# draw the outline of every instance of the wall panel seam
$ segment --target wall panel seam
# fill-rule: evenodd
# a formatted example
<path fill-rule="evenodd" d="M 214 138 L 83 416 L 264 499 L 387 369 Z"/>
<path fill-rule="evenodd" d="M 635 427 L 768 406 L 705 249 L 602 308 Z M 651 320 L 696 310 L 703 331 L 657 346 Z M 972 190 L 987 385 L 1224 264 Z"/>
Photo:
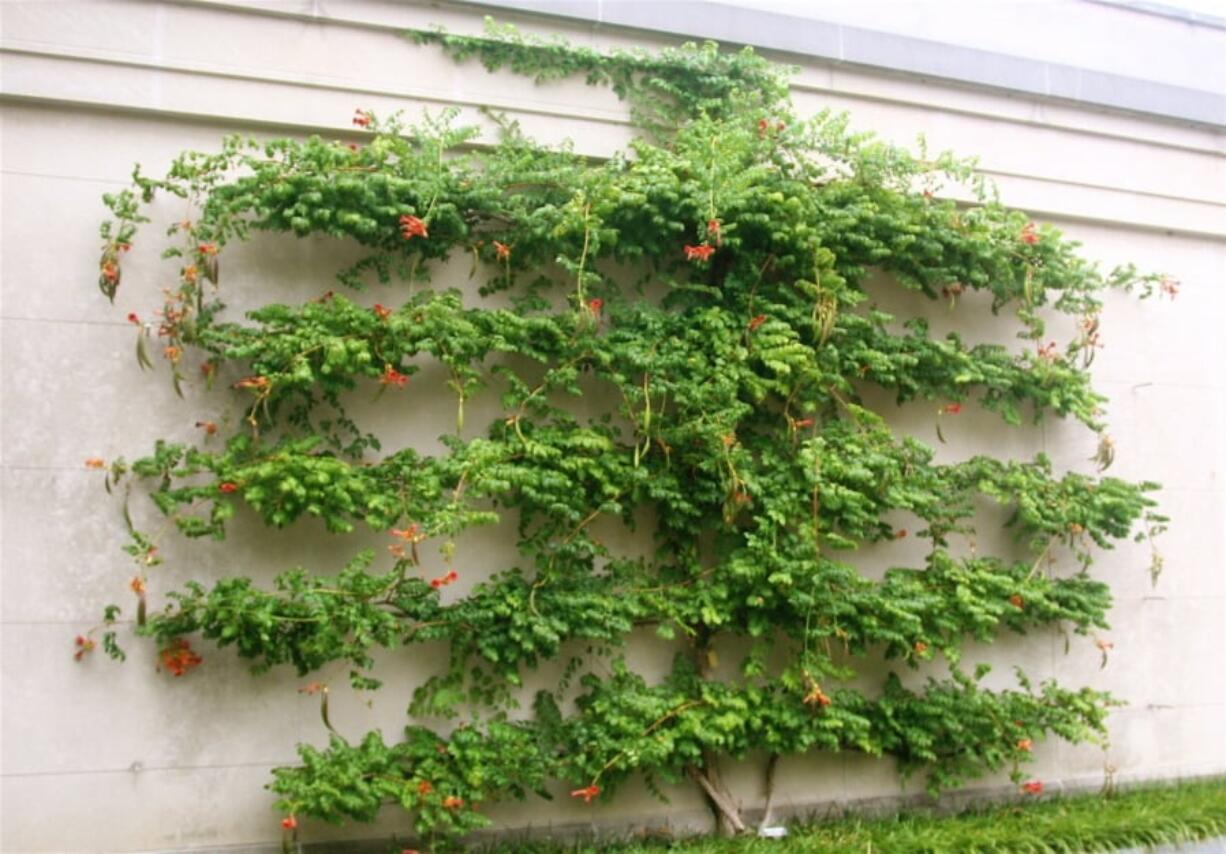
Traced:
<path fill-rule="evenodd" d="M 213 68 L 190 63 L 174 63 L 137 57 L 109 55 L 101 51 L 76 48 L 51 48 L 40 42 L 23 42 L 18 39 L 0 39 L 0 55 L 31 56 L 47 59 L 141 69 L 261 83 L 271 83 L 384 97 L 401 97 L 450 105 L 482 106 L 518 110 L 526 113 L 586 120 L 629 127 L 628 118 L 621 113 L 593 110 L 579 112 L 569 109 L 549 109 L 547 101 L 457 102 L 453 92 L 433 89 L 401 90 L 379 87 L 339 78 L 334 82 L 306 80 L 291 70 L 278 74 L 266 71 Z M 1004 113 L 953 106 L 932 100 L 923 101 L 847 88 L 797 82 L 792 90 L 818 96 L 827 95 L 1017 125 L 1193 153 L 1226 159 L 1226 142 L 1222 147 L 1198 146 L 1056 122 L 1022 118 Z M 1107 112 L 1076 105 L 1088 113 L 1101 114 Z"/>

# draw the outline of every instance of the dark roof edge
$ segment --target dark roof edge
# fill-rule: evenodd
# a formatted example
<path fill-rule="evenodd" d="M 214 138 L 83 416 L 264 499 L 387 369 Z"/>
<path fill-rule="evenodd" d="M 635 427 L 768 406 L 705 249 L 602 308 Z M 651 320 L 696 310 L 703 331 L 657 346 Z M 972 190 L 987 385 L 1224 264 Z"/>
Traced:
<path fill-rule="evenodd" d="M 1226 95 L 1144 79 L 872 30 L 717 2 L 690 0 L 646 3 L 599 0 L 466 0 L 465 5 L 586 21 L 590 23 L 744 45 L 812 57 L 822 61 L 872 68 L 1006 91 L 1217 128 L 1226 128 Z M 1104 1 L 1117 8 L 1140 11 L 1133 3 Z"/>

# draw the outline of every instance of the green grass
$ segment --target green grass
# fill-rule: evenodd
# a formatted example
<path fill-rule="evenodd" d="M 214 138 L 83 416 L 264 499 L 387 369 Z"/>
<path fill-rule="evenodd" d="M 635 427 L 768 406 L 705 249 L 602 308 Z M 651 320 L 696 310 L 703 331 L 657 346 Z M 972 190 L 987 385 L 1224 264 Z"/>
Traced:
<path fill-rule="evenodd" d="M 903 852 L 1082 852 L 1185 842 L 1226 835 L 1226 778 L 1200 782 L 1132 788 L 1110 796 L 1084 795 L 975 809 L 955 816 L 939 817 L 913 812 L 880 819 L 845 818 L 827 822 L 793 824 L 786 840 L 692 838 L 673 841 L 574 842 L 566 843 L 518 840 L 498 843 L 480 849 L 491 854 L 585 854 L 592 851 L 625 854 L 673 851 L 695 854 L 822 852 L 872 852 L 880 854 Z"/>

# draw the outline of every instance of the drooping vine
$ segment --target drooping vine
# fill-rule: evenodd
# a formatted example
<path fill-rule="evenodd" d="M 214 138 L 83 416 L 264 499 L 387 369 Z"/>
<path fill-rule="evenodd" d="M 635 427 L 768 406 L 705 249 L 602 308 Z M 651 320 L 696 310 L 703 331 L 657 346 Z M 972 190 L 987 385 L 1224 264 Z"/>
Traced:
<path fill-rule="evenodd" d="M 1012 691 L 983 688 L 984 667 L 963 668 L 963 643 L 1053 626 L 1096 637 L 1105 657 L 1109 587 L 1086 572 L 1100 549 L 1161 531 L 1149 484 L 1055 469 L 1047 459 L 937 461 L 932 446 L 893 430 L 874 390 L 933 408 L 937 435 L 968 406 L 984 407 L 1006 422 L 1071 417 L 1100 435 L 1099 469 L 1114 453 L 1089 376 L 1104 295 L 1112 289 L 1175 292 L 1174 282 L 1123 268 L 1105 276 L 1056 231 L 999 204 L 964 160 L 906 152 L 850 130 L 843 115 L 797 116 L 787 98 L 788 72 L 750 53 L 690 45 L 656 54 L 592 52 L 496 28 L 485 38 L 413 33 L 416 43 L 546 81 L 577 73 L 630 101 L 641 134 L 624 154 L 601 162 L 533 142 L 502 117 L 497 141 L 483 140 L 451 110 L 412 126 L 357 110 L 364 143 L 226 138 L 217 154 L 184 153 L 162 179 L 135 172 L 133 189 L 107 196 L 99 286 L 112 299 L 151 202 L 167 194 L 189 201 L 193 215 L 172 227 L 165 253 L 178 278 L 153 315 L 132 315 L 142 367 L 163 359 L 180 394 L 201 383 L 230 385 L 244 417 L 226 429 L 202 412 L 198 444 L 162 441 L 140 460 L 105 464 L 107 487 L 146 493 L 165 520 L 157 532 L 130 527 L 136 633 L 158 644 L 160 666 L 177 677 L 200 665 L 202 642 L 231 648 L 258 672 L 289 665 L 304 677 L 346 661 L 355 690 L 379 687 L 374 653 L 432 641 L 450 649 L 447 664 L 417 687 L 403 734 L 341 734 L 328 720 L 329 686 L 315 680 L 328 746 L 301 748 L 302 764 L 273 772 L 288 839 L 302 818 L 371 820 L 388 803 L 406 810 L 418 834 L 445 841 L 482 824 L 481 802 L 543 794 L 560 779 L 583 801 L 609 797 L 630 777 L 698 786 L 725 832 L 745 831 L 746 819 L 721 779 L 720 764 L 761 750 L 774 759 L 823 749 L 895 756 L 935 792 L 999 768 L 1018 779 L 1037 739 L 1100 739 L 1111 697 L 1020 678 Z M 387 535 L 387 557 L 365 549 L 331 572 L 288 567 L 267 587 L 240 573 L 167 590 L 158 573 L 162 537 L 222 537 L 237 511 L 281 529 L 315 516 L 338 537 L 362 527 Z M 365 256 L 338 272 L 338 289 L 233 317 L 225 312 L 226 248 L 266 233 L 333 236 L 361 246 Z M 432 394 L 412 381 L 426 362 L 442 365 L 457 413 L 441 453 L 391 448 L 352 410 L 356 399 Z M 943 303 L 970 323 L 981 306 L 1016 317 L 1020 342 L 971 345 L 880 309 L 864 286 L 872 273 Z M 857 547 L 907 536 L 927 541 L 926 557 L 874 579 L 856 564 Z M 461 566 L 465 531 L 509 518 L 517 528 L 500 567 Z M 984 500 L 1007 508 L 1023 557 L 979 554 L 974 538 Z M 916 689 L 892 673 L 876 691 L 849 687 L 859 663 L 884 657 L 896 668 L 949 672 Z M 630 637 L 654 637 L 673 667 L 661 680 L 637 674 L 624 655 Z M 648 556 L 621 554 L 592 532 L 602 516 L 637 528 Z M 566 663 L 556 689 L 522 697 L 524 673 L 554 659 Z M 399 305 L 364 304 L 362 290 L 371 281 L 404 283 Z M 120 658 L 121 606 L 108 606 L 100 631 L 107 651 Z M 1064 314 L 1077 320 L 1073 341 L 1045 344 L 1045 321 Z M 438 277 L 443 259 L 470 255 L 473 285 Z M 478 397 L 499 400 L 501 415 L 483 426 L 464 416 Z M 466 596 L 444 601 L 442 591 L 470 572 L 480 576 Z M 949 183 L 971 188 L 979 201 L 965 206 L 940 195 Z M 727 639 L 743 641 L 736 669 L 718 662 Z M 439 549 L 445 571 L 425 572 L 424 549 Z M 890 521 L 905 511 L 920 522 L 910 533 Z M 78 638 L 78 659 L 95 646 L 93 633 Z"/>

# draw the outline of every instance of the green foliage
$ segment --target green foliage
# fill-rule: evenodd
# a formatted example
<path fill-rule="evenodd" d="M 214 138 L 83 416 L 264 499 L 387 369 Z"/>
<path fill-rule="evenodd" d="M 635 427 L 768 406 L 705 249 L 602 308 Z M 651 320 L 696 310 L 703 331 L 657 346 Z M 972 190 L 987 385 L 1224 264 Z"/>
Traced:
<path fill-rule="evenodd" d="M 788 839 L 676 840 L 556 843 L 523 839 L 478 848 L 487 854 L 510 852 L 517 854 L 643 854 L 667 850 L 689 854 L 751 854 L 789 852 L 876 851 L 892 854 L 942 854 L 949 851 L 1026 852 L 1041 854 L 1072 851 L 1089 852 L 1176 846 L 1226 834 L 1226 781 L 1219 779 L 1170 785 L 1146 786 L 1120 791 L 1046 799 L 1037 803 L 979 806 L 952 816 L 938 816 L 919 811 L 875 819 L 845 817 L 830 821 L 792 824 Z"/>
<path fill-rule="evenodd" d="M 162 180 L 135 174 L 135 188 L 106 198 L 115 219 L 104 225 L 103 292 L 115 294 L 119 259 L 158 192 L 191 200 L 197 218 L 173 226 L 166 256 L 180 271 L 157 326 L 178 389 L 186 360 L 199 359 L 207 381 L 229 376 L 246 417 L 221 444 L 157 444 L 151 456 L 113 466 L 106 483 L 142 484 L 171 530 L 220 539 L 240 507 L 277 529 L 318 517 L 329 532 L 386 531 L 394 565 L 382 572 L 366 550 L 333 576 L 292 568 L 266 589 L 242 574 L 162 592 L 165 608 L 146 614 L 144 581 L 157 562 L 158 536 L 133 529 L 129 552 L 140 568 L 138 626 L 182 672 L 199 663 L 184 639 L 195 634 L 250 660 L 256 673 L 287 663 L 304 675 L 347 661 L 354 688 L 375 689 L 374 652 L 430 642 L 447 646 L 447 666 L 417 685 L 409 712 L 420 720 L 463 717 L 461 724 L 413 725 L 392 745 L 373 732 L 354 746 L 328 723 L 326 686 L 313 685 L 331 741 L 325 750 L 303 745 L 301 767 L 277 769 L 272 787 L 290 814 L 370 821 L 385 802 L 402 806 L 422 835 L 446 839 L 483 824 L 479 803 L 546 791 L 550 779 L 571 780 L 584 800 L 609 793 L 630 776 L 700 783 L 721 813 L 717 757 L 847 750 L 897 757 L 935 792 L 999 767 L 1019 778 L 1031 741 L 1049 734 L 1073 741 L 1101 738 L 1110 697 L 1088 689 L 989 690 L 959 668 L 965 640 L 1053 627 L 1084 634 L 1106 627 L 1109 589 L 1085 575 L 1096 549 L 1161 530 L 1148 484 L 1053 470 L 1048 459 L 936 462 L 932 447 L 896 433 L 867 403 L 875 389 L 932 407 L 938 426 L 975 404 L 1016 425 L 1024 417 L 1073 417 L 1101 436 L 1100 465 L 1111 458 L 1089 372 L 1104 291 L 1157 283 L 1125 269 L 1105 277 L 1052 228 L 1038 228 L 989 197 L 966 161 L 910 154 L 849 130 L 844 116 L 796 117 L 787 103 L 786 73 L 752 55 L 690 45 L 656 55 L 591 52 L 497 30 L 486 40 L 419 32 L 416 40 L 546 81 L 577 73 L 629 100 L 646 135 L 605 163 L 535 144 L 504 120 L 498 144 L 482 147 L 451 111 L 411 128 L 358 111 L 368 144 L 227 138 L 218 154 L 184 153 Z M 361 244 L 369 254 L 337 278 L 357 291 L 372 279 L 411 286 L 401 305 L 368 307 L 333 292 L 226 320 L 218 292 L 225 246 L 262 232 L 332 236 Z M 979 291 L 993 312 L 1013 312 L 1023 343 L 1042 338 L 1045 318 L 1069 313 L 1083 332 L 1062 350 L 934 338 L 922 319 L 894 317 L 873 303 L 864 284 L 873 271 L 964 314 Z M 383 454 L 381 439 L 349 411 L 355 398 L 422 395 L 411 379 L 428 363 L 441 365 L 456 400 L 456 428 L 433 457 L 408 447 Z M 501 566 L 476 568 L 485 579 L 446 605 L 439 592 L 459 579 L 464 532 L 505 519 L 516 524 L 518 553 Z M 918 520 L 928 555 L 874 581 L 852 559 L 860 546 L 902 538 L 899 513 Z M 864 661 L 883 657 L 913 669 L 942 656 L 951 676 L 912 691 L 892 672 L 877 692 L 841 687 Z M 1007 508 L 1021 557 L 977 554 L 974 528 L 985 500 Z M 640 628 L 678 655 L 668 676 L 653 682 L 629 668 L 623 648 Z M 646 558 L 620 554 L 592 532 L 598 518 L 649 524 L 656 549 Z M 469 255 L 482 299 L 429 285 L 443 258 Z M 554 660 L 565 665 L 556 687 L 521 709 L 525 673 Z M 503 413 L 480 431 L 465 423 L 466 401 L 497 394 Z M 980 203 L 962 207 L 933 194 L 945 180 L 971 184 Z M 717 648 L 730 641 L 747 649 L 737 668 L 719 668 Z M 447 571 L 424 578 L 420 548 L 439 548 Z"/>

